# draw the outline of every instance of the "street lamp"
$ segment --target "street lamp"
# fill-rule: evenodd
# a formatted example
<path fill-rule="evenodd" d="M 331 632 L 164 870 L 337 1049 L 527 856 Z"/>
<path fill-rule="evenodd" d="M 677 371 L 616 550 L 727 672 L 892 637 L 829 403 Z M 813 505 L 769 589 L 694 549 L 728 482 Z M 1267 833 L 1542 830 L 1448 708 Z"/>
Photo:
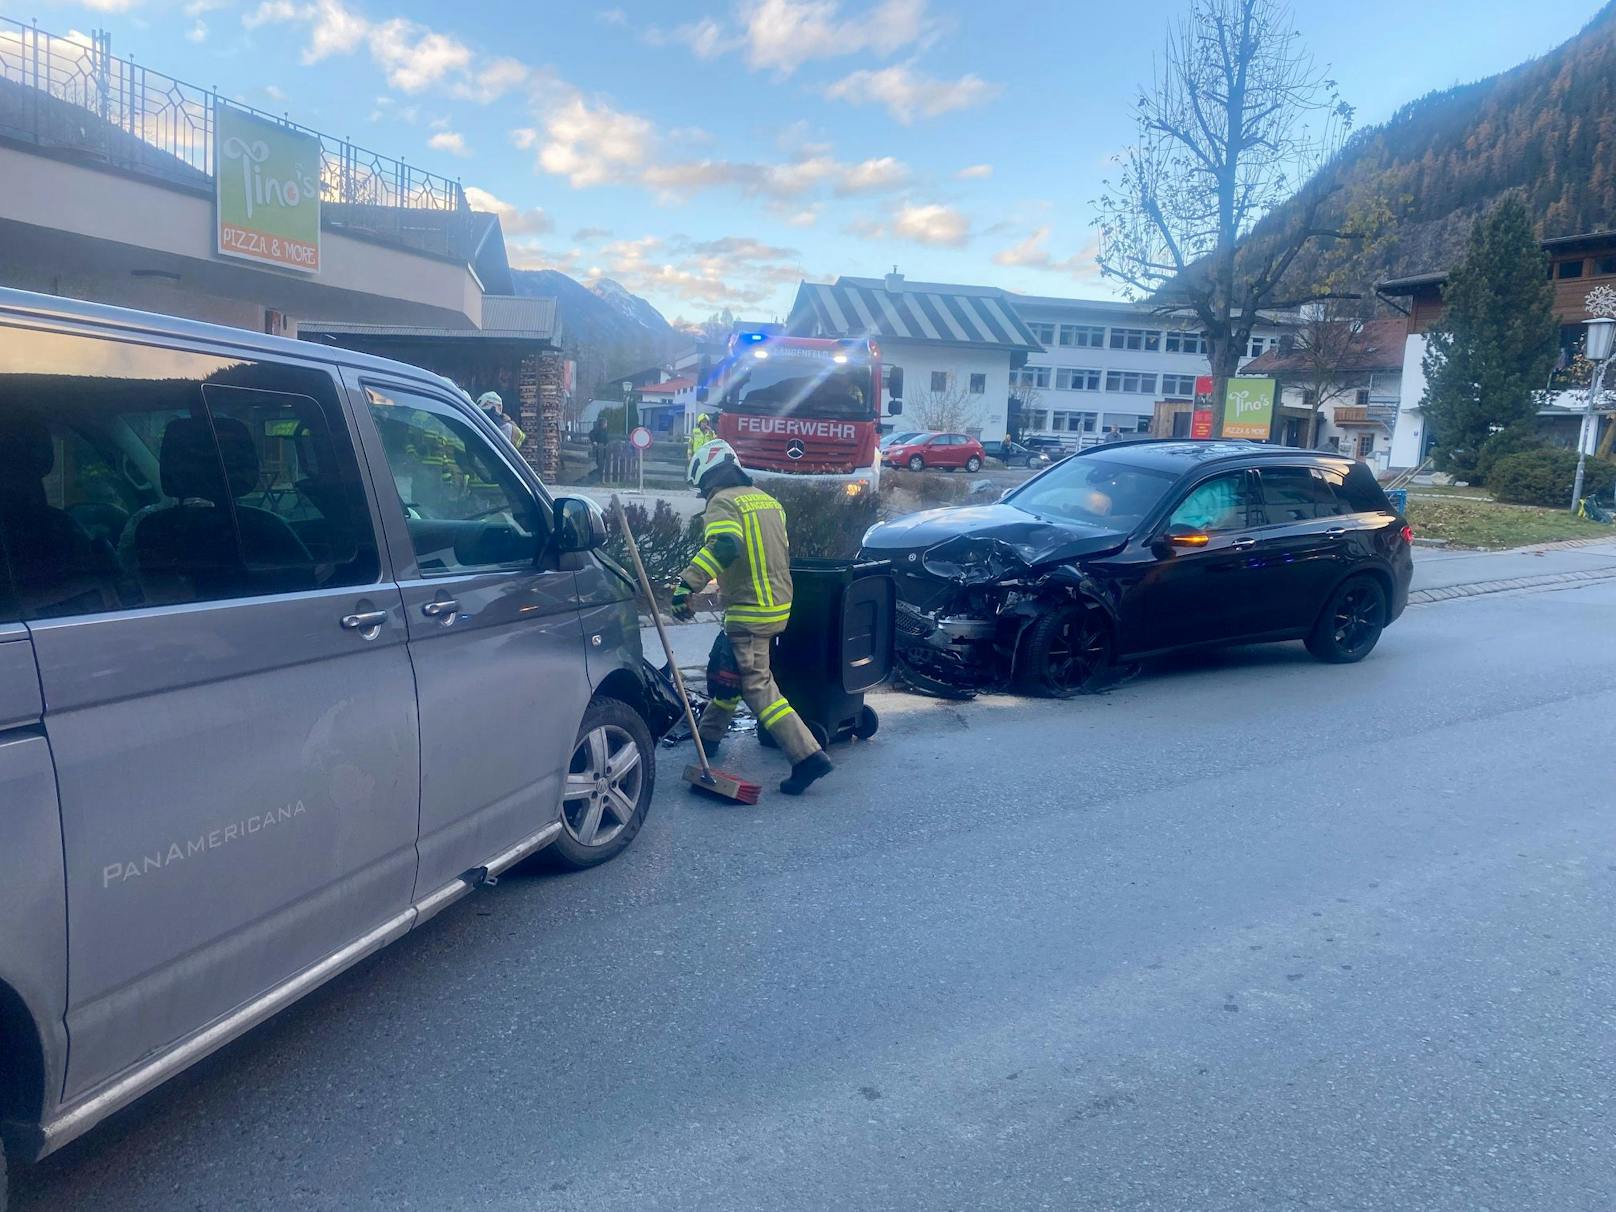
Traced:
<path fill-rule="evenodd" d="M 1582 498 L 1588 447 L 1593 444 L 1593 436 L 1597 434 L 1597 416 L 1595 409 L 1601 397 L 1603 380 L 1616 338 L 1616 318 L 1609 316 L 1598 316 L 1585 322 L 1585 355 L 1594 365 L 1587 394 L 1583 419 L 1579 432 L 1579 456 L 1575 476 L 1570 510 L 1575 513 Z"/>

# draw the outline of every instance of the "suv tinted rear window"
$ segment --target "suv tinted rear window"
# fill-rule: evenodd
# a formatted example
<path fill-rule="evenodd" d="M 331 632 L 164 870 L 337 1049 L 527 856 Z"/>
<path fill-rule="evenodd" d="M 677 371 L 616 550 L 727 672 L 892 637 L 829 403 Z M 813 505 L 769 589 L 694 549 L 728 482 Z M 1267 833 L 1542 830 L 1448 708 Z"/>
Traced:
<path fill-rule="evenodd" d="M 1320 473 L 1351 513 L 1393 512 L 1390 504 L 1374 475 L 1366 464 L 1355 463 L 1345 471 L 1338 467 L 1328 467 L 1320 469 Z"/>
<path fill-rule="evenodd" d="M 1269 524 L 1278 524 L 1330 517 L 1353 512 L 1312 467 L 1275 467 L 1263 466 L 1260 473 L 1264 511 Z"/>

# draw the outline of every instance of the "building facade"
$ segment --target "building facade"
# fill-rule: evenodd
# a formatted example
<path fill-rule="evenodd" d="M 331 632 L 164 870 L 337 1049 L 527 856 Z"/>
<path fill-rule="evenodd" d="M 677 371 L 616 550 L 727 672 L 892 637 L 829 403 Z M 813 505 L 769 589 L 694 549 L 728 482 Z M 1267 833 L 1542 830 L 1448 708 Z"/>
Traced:
<path fill-rule="evenodd" d="M 1041 347 L 1014 376 L 1013 388 L 1019 402 L 1020 436 L 1050 436 L 1078 449 L 1100 442 L 1113 431 L 1125 436 L 1149 434 L 1160 403 L 1181 404 L 1187 423 L 1196 377 L 1211 374 L 1204 337 L 1192 319 L 1164 316 L 1150 304 L 1013 295 L 1015 307 Z M 1272 321 L 1256 326 L 1244 358 L 1255 358 L 1277 345 L 1292 326 Z M 1160 411 L 1169 416 L 1180 410 L 1170 408 Z"/>
<path fill-rule="evenodd" d="M 1580 388 L 1566 373 L 1583 348 L 1586 295 L 1597 285 L 1616 287 L 1616 230 L 1549 239 L 1542 246 L 1549 257 L 1548 276 L 1555 286 L 1553 310 L 1560 327 L 1561 369 L 1547 385 L 1547 399 L 1540 413 L 1551 441 L 1568 435 L 1575 444 L 1582 401 Z M 1440 326 L 1444 312 L 1442 292 L 1447 279 L 1446 271 L 1419 274 L 1380 282 L 1377 294 L 1408 314 L 1397 418 L 1391 440 L 1390 464 L 1394 469 L 1419 466 L 1433 443 L 1421 407 L 1427 386 L 1423 365 L 1430 331 Z M 1588 440 L 1597 446 L 1600 426 L 1593 426 Z M 1616 423 L 1608 416 L 1604 424 Z"/>
<path fill-rule="evenodd" d="M 891 424 L 894 429 L 958 431 L 991 440 L 1002 438 L 1010 426 L 1012 375 L 1043 350 L 1018 313 L 1018 297 L 994 287 L 912 282 L 895 272 L 882 278 L 840 277 L 832 284 L 802 283 L 791 310 L 787 328 L 795 335 L 876 340 L 886 369 L 902 369 L 904 413 Z"/>

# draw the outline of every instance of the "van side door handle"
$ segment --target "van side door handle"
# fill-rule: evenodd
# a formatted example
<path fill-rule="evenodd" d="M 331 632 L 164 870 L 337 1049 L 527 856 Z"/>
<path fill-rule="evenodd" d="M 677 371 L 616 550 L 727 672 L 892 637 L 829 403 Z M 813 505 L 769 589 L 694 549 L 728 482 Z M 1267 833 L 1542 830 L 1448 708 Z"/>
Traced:
<path fill-rule="evenodd" d="M 459 610 L 458 600 L 444 598 L 425 603 L 421 607 L 422 614 L 428 618 L 437 619 L 450 624 Z"/>
<path fill-rule="evenodd" d="M 358 632 L 365 639 L 374 639 L 388 620 L 389 615 L 386 610 L 370 610 L 357 612 L 343 616 L 340 621 L 340 626 L 345 630 Z"/>

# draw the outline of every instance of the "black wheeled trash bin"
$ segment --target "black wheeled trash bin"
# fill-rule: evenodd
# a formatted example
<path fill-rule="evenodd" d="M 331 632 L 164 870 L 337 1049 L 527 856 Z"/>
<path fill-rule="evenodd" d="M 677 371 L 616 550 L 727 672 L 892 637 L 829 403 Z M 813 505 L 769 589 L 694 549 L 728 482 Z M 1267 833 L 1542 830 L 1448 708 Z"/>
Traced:
<path fill-rule="evenodd" d="M 775 640 L 771 662 L 774 677 L 797 713 L 822 746 L 854 736 L 867 740 L 880 724 L 875 711 L 864 704 L 865 693 L 890 678 L 893 665 L 896 586 L 887 563 L 798 559 L 791 564 L 794 593 L 789 625 Z M 767 729 L 758 730 L 763 744 L 773 744 Z"/>

